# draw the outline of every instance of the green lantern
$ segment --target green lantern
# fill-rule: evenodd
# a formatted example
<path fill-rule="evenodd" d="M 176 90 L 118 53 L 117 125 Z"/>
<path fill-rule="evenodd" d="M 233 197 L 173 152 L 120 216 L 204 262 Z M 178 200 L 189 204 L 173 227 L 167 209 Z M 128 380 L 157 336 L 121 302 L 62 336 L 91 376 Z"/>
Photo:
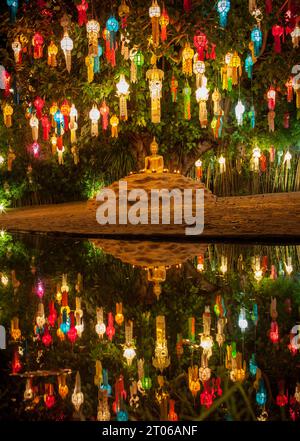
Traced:
<path fill-rule="evenodd" d="M 142 386 L 144 390 L 149 390 L 152 386 L 152 381 L 150 377 L 147 377 L 145 375 L 142 379 Z"/>
<path fill-rule="evenodd" d="M 144 64 L 144 56 L 140 49 L 138 50 L 134 56 L 133 60 L 135 65 L 136 65 L 137 69 L 138 78 L 140 78 L 142 69 L 142 67 Z"/>

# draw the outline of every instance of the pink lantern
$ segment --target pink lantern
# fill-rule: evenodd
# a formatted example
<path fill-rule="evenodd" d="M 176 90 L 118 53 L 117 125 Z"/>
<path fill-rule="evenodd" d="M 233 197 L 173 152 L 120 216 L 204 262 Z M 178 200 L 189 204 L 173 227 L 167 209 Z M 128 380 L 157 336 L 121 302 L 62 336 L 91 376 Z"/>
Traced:
<path fill-rule="evenodd" d="M 34 158 L 38 158 L 40 153 L 40 145 L 35 141 L 32 145 L 31 147 Z"/>
<path fill-rule="evenodd" d="M 43 140 L 47 141 L 48 139 L 49 141 L 49 134 L 51 126 L 51 123 L 47 115 L 44 115 L 41 120 L 42 125 L 43 129 Z"/>
<path fill-rule="evenodd" d="M 37 295 L 40 299 L 42 299 L 44 295 L 44 289 L 43 285 L 41 281 L 39 281 L 37 285 L 35 290 Z"/>
<path fill-rule="evenodd" d="M 51 327 L 54 327 L 57 317 L 57 314 L 54 303 L 52 300 L 49 304 L 49 311 L 48 322 Z"/>
<path fill-rule="evenodd" d="M 194 45 L 197 50 L 198 56 L 198 60 L 200 61 L 204 61 L 204 54 L 208 47 L 208 41 L 206 36 L 203 32 L 199 31 L 195 34 L 194 39 Z"/>
<path fill-rule="evenodd" d="M 41 97 L 37 96 L 33 103 L 36 109 L 36 114 L 38 119 L 41 119 L 42 117 L 42 110 L 44 106 L 45 102 L 44 101 Z"/>
<path fill-rule="evenodd" d="M 76 6 L 78 13 L 78 22 L 79 26 L 81 26 L 87 23 L 87 16 L 88 4 L 86 0 L 82 0 L 81 3 L 76 5 Z"/>
<path fill-rule="evenodd" d="M 108 315 L 108 324 L 106 328 L 106 333 L 110 341 L 112 341 L 113 337 L 115 334 L 115 329 L 113 323 L 114 325 L 114 318 L 112 312 L 109 312 Z"/>
<path fill-rule="evenodd" d="M 272 34 L 274 38 L 274 49 L 276 53 L 281 53 L 281 37 L 282 37 L 284 33 L 284 29 L 282 26 L 278 25 L 274 25 L 272 28 Z"/>

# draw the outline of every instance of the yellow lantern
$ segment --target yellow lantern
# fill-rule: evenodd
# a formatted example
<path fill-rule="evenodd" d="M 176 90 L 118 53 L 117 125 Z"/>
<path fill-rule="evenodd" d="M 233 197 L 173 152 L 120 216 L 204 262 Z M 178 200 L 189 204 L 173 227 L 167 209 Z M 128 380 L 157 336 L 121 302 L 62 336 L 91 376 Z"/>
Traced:
<path fill-rule="evenodd" d="M 91 120 L 91 136 L 94 137 L 98 137 L 98 122 L 100 118 L 100 112 L 95 104 L 94 104 L 89 114 L 89 116 Z"/>
<path fill-rule="evenodd" d="M 116 84 L 117 90 L 117 96 L 119 96 L 120 119 L 125 121 L 128 119 L 127 106 L 127 101 L 129 94 L 129 85 L 126 80 L 124 74 L 122 74 L 121 73 L 119 82 Z"/>
<path fill-rule="evenodd" d="M 191 392 L 194 398 L 195 398 L 200 389 L 199 370 L 197 365 L 195 365 L 188 368 L 188 379 L 189 389 Z"/>
<path fill-rule="evenodd" d="M 15 341 L 20 340 L 21 336 L 21 331 L 19 327 L 19 319 L 18 317 L 14 317 L 11 321 L 11 336 Z"/>
<path fill-rule="evenodd" d="M 111 119 L 110 117 L 111 130 L 111 134 L 112 138 L 118 138 L 118 131 L 119 117 L 118 119 L 117 115 L 112 115 Z"/>
<path fill-rule="evenodd" d="M 205 65 L 204 61 L 199 60 L 198 57 L 198 53 L 195 53 L 194 57 L 193 58 L 193 71 L 196 77 L 196 88 L 198 89 L 202 84 L 202 76 L 204 75 L 205 71 Z"/>
<path fill-rule="evenodd" d="M 54 116 L 58 109 L 58 106 L 56 102 L 53 102 L 50 108 L 49 112 L 51 116 L 51 124 L 54 129 L 56 127 L 56 123 L 54 119 Z"/>
<path fill-rule="evenodd" d="M 252 152 L 252 156 L 251 167 L 254 172 L 258 172 L 259 170 L 259 164 L 261 155 L 261 151 L 259 147 L 255 147 Z"/>
<path fill-rule="evenodd" d="M 182 72 L 187 76 L 192 76 L 193 70 L 193 64 L 194 50 L 191 48 L 189 43 L 186 43 L 182 53 Z"/>
<path fill-rule="evenodd" d="M 52 67 L 56 67 L 57 65 L 57 61 L 56 57 L 58 52 L 58 48 L 52 40 L 50 44 L 48 47 L 48 62 L 47 60 L 48 65 Z"/>
<path fill-rule="evenodd" d="M 164 72 L 156 67 L 156 65 L 152 65 L 154 66 L 146 72 L 146 77 L 149 82 L 150 95 L 151 99 L 151 119 L 152 123 L 160 123 L 161 117 L 161 106 L 160 102 L 162 94 L 162 81 L 164 78 Z"/>
<path fill-rule="evenodd" d="M 3 113 L 4 123 L 7 128 L 10 128 L 12 125 L 12 119 L 13 111 L 13 107 L 7 103 L 6 103 L 3 108 Z"/>
<path fill-rule="evenodd" d="M 160 370 L 161 372 L 165 369 L 170 365 L 170 359 L 168 354 L 168 350 L 166 337 L 165 324 L 165 316 L 156 316 L 156 337 L 155 352 L 155 356 L 152 360 L 152 363 L 155 368 Z"/>
<path fill-rule="evenodd" d="M 90 55 L 97 57 L 98 55 L 98 40 L 100 29 L 100 25 L 96 20 L 92 19 L 93 20 L 89 20 L 86 24 L 86 28 L 88 36 L 89 54 Z"/>
<path fill-rule="evenodd" d="M 12 44 L 12 48 L 14 53 L 15 62 L 16 64 L 20 64 L 22 60 L 21 56 L 22 50 L 22 46 L 18 38 L 16 38 Z"/>
<path fill-rule="evenodd" d="M 221 112 L 222 111 L 221 106 L 221 94 L 218 88 L 215 88 L 213 93 L 212 95 L 212 99 L 214 106 L 214 113 L 215 115 L 219 115 Z"/>
<path fill-rule="evenodd" d="M 61 47 L 64 53 L 66 64 L 67 71 L 70 73 L 71 69 L 71 52 L 73 48 L 73 41 L 69 36 L 67 32 L 66 31 L 63 38 L 61 41 Z"/>
<path fill-rule="evenodd" d="M 123 307 L 122 303 L 116 303 L 116 312 L 115 319 L 116 323 L 120 326 L 123 324 L 124 318 L 123 311 Z"/>
<path fill-rule="evenodd" d="M 99 338 L 103 338 L 104 335 L 106 330 L 106 325 L 104 324 L 103 317 L 103 309 L 102 307 L 96 309 L 97 319 L 97 323 L 95 327 L 95 330 L 99 337 Z"/>
<path fill-rule="evenodd" d="M 155 47 L 159 46 L 159 19 L 161 15 L 161 11 L 159 6 L 157 2 L 157 0 L 153 0 L 152 3 L 151 7 L 149 9 L 149 15 L 151 19 L 152 27 L 152 36 L 153 46 Z"/>
<path fill-rule="evenodd" d="M 59 394 L 63 400 L 65 399 L 68 394 L 69 390 L 67 385 L 66 382 L 66 375 L 65 373 L 58 375 L 58 383 L 59 387 L 58 388 Z"/>

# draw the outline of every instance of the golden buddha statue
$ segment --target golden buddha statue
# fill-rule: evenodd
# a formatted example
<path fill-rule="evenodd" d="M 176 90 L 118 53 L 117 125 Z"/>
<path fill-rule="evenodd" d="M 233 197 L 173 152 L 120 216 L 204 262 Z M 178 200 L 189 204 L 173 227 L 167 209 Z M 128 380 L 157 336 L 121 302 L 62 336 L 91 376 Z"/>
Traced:
<path fill-rule="evenodd" d="M 145 161 L 145 167 L 144 172 L 149 173 L 163 173 L 164 169 L 164 163 L 163 156 L 157 154 L 158 150 L 158 144 L 155 139 L 155 136 L 150 146 L 150 150 L 151 154 L 150 156 L 146 156 Z"/>

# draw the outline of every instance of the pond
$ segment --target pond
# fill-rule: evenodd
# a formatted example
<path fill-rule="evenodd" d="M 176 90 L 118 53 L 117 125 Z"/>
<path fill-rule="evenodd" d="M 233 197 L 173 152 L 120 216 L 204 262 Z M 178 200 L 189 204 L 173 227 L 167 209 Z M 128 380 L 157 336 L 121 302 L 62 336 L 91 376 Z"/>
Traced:
<path fill-rule="evenodd" d="M 3 231 L 0 236 L 0 323 L 6 330 L 6 349 L 0 349 L 0 420 L 176 420 L 297 420 L 300 415 L 300 358 L 299 354 L 300 272 L 300 244 L 195 243 L 145 242 L 99 239 L 95 240 L 37 235 L 9 234 Z"/>

